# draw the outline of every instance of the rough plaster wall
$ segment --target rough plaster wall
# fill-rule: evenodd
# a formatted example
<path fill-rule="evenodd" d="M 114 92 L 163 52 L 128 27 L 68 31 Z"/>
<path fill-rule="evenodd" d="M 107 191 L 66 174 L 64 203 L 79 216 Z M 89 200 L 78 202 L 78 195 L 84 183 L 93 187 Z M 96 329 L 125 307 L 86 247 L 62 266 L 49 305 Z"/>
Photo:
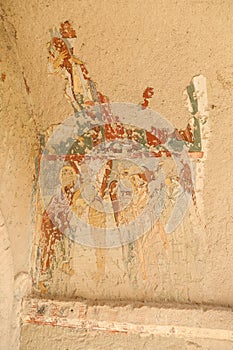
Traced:
<path fill-rule="evenodd" d="M 111 350 L 123 350 L 127 349 L 134 350 L 150 350 L 154 349 L 165 350 L 172 350 L 176 349 L 183 350 L 195 350 L 199 349 L 208 350 L 232 350 L 232 343 L 226 341 L 206 340 L 202 339 L 194 340 L 188 339 L 186 340 L 173 337 L 145 336 L 122 334 L 106 334 L 99 332 L 94 332 L 87 333 L 83 331 L 77 331 L 66 329 L 57 328 L 55 333 L 51 327 L 45 326 L 26 325 L 23 328 L 24 337 L 20 349 L 25 350 L 42 350 L 46 347 L 50 350 L 85 350 Z"/>
<path fill-rule="evenodd" d="M 0 136 L 1 149 L 0 156 L 0 192 L 1 228 L 1 269 L 0 278 L 1 292 L 0 303 L 1 333 L 0 348 L 8 349 L 16 349 L 19 343 L 20 330 L 19 327 L 19 318 L 21 301 L 22 297 L 31 283 L 29 275 L 30 255 L 30 248 L 32 240 L 32 228 L 31 199 L 33 182 L 34 160 L 35 134 L 30 111 L 27 101 L 22 68 L 18 54 L 16 42 L 16 32 L 1 11 L 0 37 L 1 35 L 0 48 L 1 53 L 0 62 L 1 79 L 0 84 L 1 95 Z"/>
<path fill-rule="evenodd" d="M 1 321 L 2 325 L 0 331 L 0 335 L 2 346 L 3 347 L 7 348 L 7 343 L 9 339 L 11 314 L 11 310 L 13 302 L 13 263 L 10 249 L 9 248 L 10 244 L 7 230 L 5 224 L 4 219 L 0 211 L 0 234 L 1 232 L 0 239 L 0 262 L 1 266 L 0 277 L 0 313 Z"/>
<path fill-rule="evenodd" d="M 1 93 L 2 97 L 1 118 L 1 187 L 1 209 L 8 229 L 14 260 L 14 270 L 16 275 L 22 271 L 28 271 L 29 255 L 29 245 L 32 240 L 31 235 L 32 221 L 30 201 L 32 192 L 35 149 L 34 151 L 36 137 L 31 112 L 28 105 L 23 77 L 23 68 L 20 61 L 16 44 L 16 31 L 3 14 L 1 24 L 1 74 L 4 74 L 4 79 L 1 80 Z"/>
<path fill-rule="evenodd" d="M 144 88 L 151 85 L 155 87 L 156 93 L 151 103 L 152 108 L 163 115 L 179 128 L 185 127 L 188 119 L 187 110 L 182 99 L 182 92 L 194 75 L 203 74 L 209 83 L 208 93 L 211 112 L 209 120 L 211 132 L 208 155 L 205 166 L 205 178 L 203 195 L 206 229 L 202 230 L 193 219 L 187 218 L 177 235 L 170 238 L 171 251 L 167 257 L 159 239 L 151 244 L 148 256 L 153 256 L 155 249 L 160 260 L 158 272 L 152 276 L 152 284 L 146 288 L 143 283 L 138 290 L 132 290 L 126 281 L 116 289 L 121 277 L 121 272 L 115 284 L 115 268 L 110 268 L 107 280 L 98 288 L 90 277 L 95 268 L 94 253 L 87 248 L 76 247 L 75 254 L 79 275 L 71 281 L 61 274 L 57 280 L 64 278 L 65 283 L 54 284 L 51 293 L 60 297 L 78 295 L 101 298 L 119 297 L 132 299 L 141 298 L 210 303 L 233 306 L 232 245 L 232 183 L 231 179 L 232 167 L 231 163 L 232 149 L 231 135 L 233 106 L 231 97 L 233 88 L 232 43 L 233 36 L 232 27 L 233 6 L 231 1 L 200 1 L 196 2 L 176 1 L 88 1 L 17 1 L 6 0 L 2 3 L 3 13 L 1 49 L 3 55 L 1 71 L 7 76 L 0 83 L 4 93 L 1 123 L 1 207 L 8 229 L 14 266 L 14 275 L 23 272 L 28 273 L 30 245 L 33 233 L 33 228 L 30 203 L 33 185 L 34 159 L 36 155 L 36 134 L 33 118 L 37 121 L 38 128 L 41 132 L 54 123 L 62 122 L 72 111 L 63 94 L 64 82 L 59 76 L 48 77 L 46 44 L 49 40 L 49 29 L 66 19 L 71 20 L 78 31 L 77 53 L 87 65 L 100 90 L 106 93 L 112 101 L 139 102 Z M 28 87 L 24 83 L 22 71 Z M 156 268 L 152 263 L 151 270 Z"/>

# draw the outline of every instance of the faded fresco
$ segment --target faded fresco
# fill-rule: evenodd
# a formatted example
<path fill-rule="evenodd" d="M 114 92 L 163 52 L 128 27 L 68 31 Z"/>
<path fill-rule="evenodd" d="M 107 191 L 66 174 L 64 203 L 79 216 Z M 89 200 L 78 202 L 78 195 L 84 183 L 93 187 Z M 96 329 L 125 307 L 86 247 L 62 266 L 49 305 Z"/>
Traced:
<path fill-rule="evenodd" d="M 194 207 L 197 222 L 202 226 L 202 221 L 195 188 L 197 181 L 195 163 L 205 156 L 202 131 L 207 119 L 206 79 L 201 75 L 193 78 L 186 90 L 188 113 L 186 128 L 178 130 L 167 120 L 149 108 L 149 102 L 156 92 L 152 87 L 146 87 L 142 94 L 142 101 L 137 104 L 123 103 L 112 103 L 107 96 L 99 91 L 96 83 L 92 79 L 85 65 L 75 52 L 76 31 L 67 20 L 57 29 L 51 30 L 51 40 L 48 45 L 49 61 L 49 73 L 59 75 L 66 80 L 65 95 L 75 113 L 59 125 L 53 125 L 40 135 L 40 151 L 36 161 L 36 217 L 33 277 L 34 293 L 51 294 L 64 293 L 79 297 L 79 292 L 77 288 L 80 268 L 86 279 L 93 281 L 93 286 L 100 286 L 99 282 L 104 281 L 108 269 L 120 269 L 117 285 L 123 285 L 126 280 L 135 290 L 145 283 L 152 285 L 151 270 L 156 268 L 156 261 L 147 262 L 147 248 L 156 246 L 159 238 L 161 248 L 165 253 L 169 248 L 168 236 L 176 234 L 190 207 Z M 78 252 L 83 251 L 89 258 L 92 273 L 85 272 L 85 267 L 78 263 Z M 62 288 L 58 281 L 62 281 Z"/>

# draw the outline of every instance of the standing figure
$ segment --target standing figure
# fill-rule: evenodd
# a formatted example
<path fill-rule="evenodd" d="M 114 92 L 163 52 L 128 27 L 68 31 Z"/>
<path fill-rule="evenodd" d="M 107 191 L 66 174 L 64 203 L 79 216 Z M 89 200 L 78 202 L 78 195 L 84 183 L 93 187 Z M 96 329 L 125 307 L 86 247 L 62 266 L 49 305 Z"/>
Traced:
<path fill-rule="evenodd" d="M 74 188 L 76 183 L 77 175 L 74 169 L 70 166 L 62 166 L 60 173 L 60 182 L 61 186 L 58 186 L 57 193 L 55 193 L 43 214 L 40 231 L 40 238 L 38 250 L 40 257 L 40 276 L 38 285 L 40 292 L 46 292 L 47 287 L 46 282 L 51 276 L 52 272 L 56 266 L 59 266 L 64 273 L 72 274 L 73 271 L 70 265 L 70 250 L 68 240 L 64 235 L 69 228 L 69 215 L 70 205 L 72 205 L 74 193 Z"/>

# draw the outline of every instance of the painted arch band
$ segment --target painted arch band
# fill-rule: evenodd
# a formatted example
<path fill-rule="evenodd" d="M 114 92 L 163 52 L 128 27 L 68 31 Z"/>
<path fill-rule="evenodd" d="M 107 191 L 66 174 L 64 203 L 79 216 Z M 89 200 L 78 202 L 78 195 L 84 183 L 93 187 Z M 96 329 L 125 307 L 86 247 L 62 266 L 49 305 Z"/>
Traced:
<path fill-rule="evenodd" d="M 49 139 L 44 150 L 41 161 L 40 188 L 46 211 L 55 226 L 71 239 L 81 244 L 96 247 L 115 247 L 132 242 L 150 230 L 159 218 L 164 208 L 166 197 L 165 177 L 163 172 L 161 158 L 172 157 L 176 167 L 179 190 L 173 209 L 165 228 L 166 233 L 171 233 L 176 229 L 184 217 L 194 190 L 194 179 L 185 142 L 181 139 L 173 126 L 164 118 L 152 110 L 144 109 L 137 105 L 126 103 L 110 103 L 113 116 L 111 124 L 104 119 L 98 105 L 93 106 L 95 112 L 91 114 L 84 110 L 65 120 L 54 132 Z"/>

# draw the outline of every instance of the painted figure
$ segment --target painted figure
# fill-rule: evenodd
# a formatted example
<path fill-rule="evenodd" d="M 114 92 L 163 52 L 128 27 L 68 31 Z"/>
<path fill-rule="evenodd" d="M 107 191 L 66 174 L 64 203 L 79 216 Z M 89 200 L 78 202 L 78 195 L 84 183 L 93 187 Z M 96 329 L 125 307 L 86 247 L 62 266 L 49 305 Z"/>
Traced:
<path fill-rule="evenodd" d="M 64 234 L 69 228 L 69 208 L 73 201 L 74 189 L 76 182 L 77 175 L 74 169 L 70 166 L 65 166 L 61 169 L 60 176 L 60 181 L 61 187 L 59 186 L 56 194 L 52 198 L 43 214 L 40 233 L 41 231 L 39 246 L 39 252 L 41 264 L 40 265 L 40 274 L 39 289 L 42 291 L 46 291 L 46 281 L 51 278 L 52 270 L 59 265 L 63 272 L 71 274 L 74 273 L 70 265 L 70 257 L 69 259 L 70 252 L 69 243 L 67 243 L 67 239 Z M 58 252 L 59 250 L 63 252 L 62 256 L 59 256 Z"/>
<path fill-rule="evenodd" d="M 45 156 L 49 162 L 64 159 L 64 165 L 61 170 L 60 177 L 61 188 L 52 198 L 43 215 L 39 245 L 41 265 L 41 291 L 47 287 L 42 277 L 48 275 L 56 261 L 56 244 L 60 245 L 64 251 L 63 270 L 72 273 L 69 258 L 69 248 L 64 248 L 64 236 L 69 229 L 70 210 L 81 220 L 91 226 L 91 236 L 94 242 L 97 270 L 95 279 L 98 284 L 105 274 L 106 249 L 105 249 L 107 226 L 111 225 L 118 230 L 120 243 L 124 241 L 121 228 L 126 227 L 142 214 L 147 204 L 150 191 L 156 187 L 157 175 L 154 168 L 147 169 L 137 164 L 137 158 L 150 157 L 154 159 L 153 164 L 159 168 L 165 158 L 172 158 L 172 153 L 163 145 L 168 144 L 170 148 L 178 153 L 185 147 L 190 157 L 195 158 L 203 157 L 201 137 L 201 124 L 203 120 L 200 115 L 200 106 L 196 97 L 198 82 L 194 79 L 187 88 L 189 107 L 192 117 L 186 128 L 181 130 L 175 129 L 172 132 L 165 128 L 157 128 L 153 125 L 150 130 L 145 130 L 139 127 L 121 123 L 117 115 L 112 112 L 108 97 L 99 92 L 95 83 L 91 78 L 85 65 L 74 53 L 74 45 L 77 38 L 76 32 L 68 21 L 64 21 L 58 30 L 51 31 L 52 39 L 48 46 L 49 58 L 49 71 L 53 74 L 62 74 L 66 80 L 65 95 L 73 107 L 77 124 L 76 128 L 83 131 L 74 133 L 60 145 L 56 145 L 55 154 Z M 166 176 L 164 184 L 170 201 L 175 201 L 179 194 L 179 187 L 192 196 L 195 208 L 197 208 L 196 198 L 191 171 L 187 162 L 181 161 L 180 177 Z M 138 264 L 143 281 L 147 278 L 147 274 L 143 250 L 146 236 L 141 236 L 134 242 L 127 244 L 122 244 L 122 255 L 124 263 L 129 276 L 132 264 Z M 143 93 L 143 101 L 138 107 L 139 111 L 149 108 L 149 101 L 154 95 L 153 87 L 147 87 Z M 168 243 L 163 222 L 157 217 L 153 225 L 167 249 Z M 89 174 L 91 159 L 94 154 L 98 156 L 100 165 L 96 173 Z M 103 143 L 108 153 L 106 158 L 100 156 Z M 125 151 L 126 159 L 117 159 L 117 154 Z M 102 228 L 102 237 L 96 234 L 96 228 Z M 123 145 L 122 149 L 118 149 L 121 141 Z"/>

